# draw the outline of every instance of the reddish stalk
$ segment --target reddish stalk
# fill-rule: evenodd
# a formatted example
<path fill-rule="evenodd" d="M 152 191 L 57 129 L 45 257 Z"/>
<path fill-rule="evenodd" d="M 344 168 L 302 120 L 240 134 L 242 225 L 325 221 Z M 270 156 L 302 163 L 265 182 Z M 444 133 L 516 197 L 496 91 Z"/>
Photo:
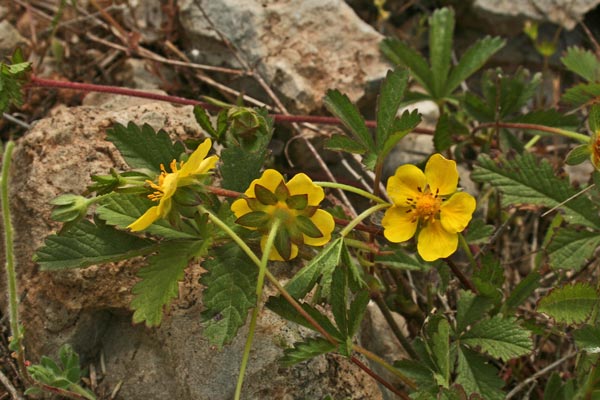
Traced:
<path fill-rule="evenodd" d="M 210 111 L 219 111 L 220 107 L 202 101 L 185 98 L 177 96 L 165 95 L 139 90 L 106 85 L 103 85 L 46 79 L 31 75 L 28 87 L 43 87 L 76 90 L 86 92 L 97 92 L 108 93 L 133 97 L 144 98 L 184 105 L 198 105 Z M 326 116 L 300 115 L 270 114 L 275 122 L 288 123 L 311 123 L 325 125 L 344 125 L 339 118 Z M 428 129 L 420 128 L 415 128 L 412 132 L 422 134 L 433 135 L 433 131 Z M 376 128 L 376 121 L 372 120 L 364 121 L 368 127 Z"/>

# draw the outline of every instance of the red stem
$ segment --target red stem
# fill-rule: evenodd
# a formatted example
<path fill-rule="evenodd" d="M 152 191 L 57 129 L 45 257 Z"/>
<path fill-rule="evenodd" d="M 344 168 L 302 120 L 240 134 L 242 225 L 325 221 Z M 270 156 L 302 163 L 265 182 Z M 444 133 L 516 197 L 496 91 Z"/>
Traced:
<path fill-rule="evenodd" d="M 200 101 L 176 96 L 165 95 L 139 90 L 106 85 L 103 85 L 46 79 L 31 75 L 28 87 L 44 87 L 75 90 L 87 92 L 99 92 L 143 98 L 185 105 L 198 105 L 205 109 L 212 111 L 219 111 L 221 108 L 215 105 Z M 342 125 L 343 123 L 339 118 L 326 116 L 299 115 L 269 114 L 276 122 L 299 123 L 312 123 L 326 125 Z M 423 134 L 433 135 L 433 131 L 428 129 L 420 128 L 414 128 L 413 132 Z M 370 120 L 364 121 L 368 127 L 376 127 L 376 121 Z"/>

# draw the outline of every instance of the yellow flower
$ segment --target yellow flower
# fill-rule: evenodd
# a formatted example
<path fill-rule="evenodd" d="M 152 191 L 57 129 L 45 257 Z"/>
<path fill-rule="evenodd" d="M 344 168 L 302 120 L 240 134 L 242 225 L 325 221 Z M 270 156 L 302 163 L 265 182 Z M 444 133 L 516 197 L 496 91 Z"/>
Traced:
<path fill-rule="evenodd" d="M 278 219 L 281 225 L 277 233 L 274 246 L 268 259 L 281 261 L 295 258 L 298 253 L 298 246 L 305 244 L 312 246 L 324 246 L 331 238 L 331 234 L 335 226 L 333 217 L 326 211 L 319 209 L 319 204 L 324 198 L 324 192 L 322 188 L 314 184 L 308 176 L 302 173 L 296 175 L 286 184 L 283 177 L 278 171 L 267 168 L 259 179 L 255 179 L 245 193 L 245 197 L 237 200 L 232 204 L 231 208 L 237 218 L 237 223 L 251 230 L 258 230 L 263 236 L 261 242 L 261 250 L 265 246 L 267 237 L 274 221 Z"/>
<path fill-rule="evenodd" d="M 150 208 L 140 217 L 127 227 L 134 231 L 140 231 L 145 229 L 157 220 L 163 218 L 170 212 L 172 204 L 172 198 L 178 188 L 192 184 L 196 182 L 196 175 L 206 174 L 210 170 L 215 167 L 218 157 L 214 156 L 206 157 L 212 145 L 211 140 L 207 138 L 191 155 L 186 162 L 181 161 L 178 166 L 176 159 L 171 162 L 170 167 L 172 172 L 168 173 L 162 163 L 160 166 L 162 172 L 158 177 L 158 185 L 151 181 L 145 181 L 156 191 L 148 196 L 152 201 L 158 201 L 159 204 Z"/>
<path fill-rule="evenodd" d="M 424 173 L 414 165 L 403 165 L 397 169 L 395 175 L 389 178 L 387 185 L 387 191 L 394 204 L 386 212 L 382 221 L 385 237 L 392 242 L 405 242 L 414 236 L 420 223 L 417 249 L 422 258 L 427 261 L 432 261 L 450 256 L 456 251 L 458 244 L 458 233 L 464 230 L 470 221 L 476 206 L 476 202 L 472 195 L 460 192 L 456 193 L 458 180 L 458 173 L 455 161 L 448 160 L 439 154 L 434 154 L 427 162 Z"/>

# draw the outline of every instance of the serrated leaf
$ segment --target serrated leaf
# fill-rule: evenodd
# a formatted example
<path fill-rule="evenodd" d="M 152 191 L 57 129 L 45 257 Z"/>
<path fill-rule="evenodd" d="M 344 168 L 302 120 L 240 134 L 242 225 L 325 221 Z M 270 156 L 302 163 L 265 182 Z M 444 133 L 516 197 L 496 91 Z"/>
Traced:
<path fill-rule="evenodd" d="M 494 232 L 495 229 L 493 225 L 487 225 L 483 219 L 475 219 L 470 222 L 467 233 L 465 235 L 465 240 L 470 244 L 479 244 L 486 243 Z"/>
<path fill-rule="evenodd" d="M 99 221 L 94 224 L 85 219 L 79 221 L 68 230 L 59 235 L 55 234 L 49 236 L 44 240 L 44 245 L 37 250 L 33 260 L 38 263 L 41 269 L 46 271 L 86 267 L 92 265 L 123 260 L 133 257 L 148 254 L 156 249 L 152 241 L 140 238 L 115 229 Z"/>
<path fill-rule="evenodd" d="M 358 154 L 364 154 L 367 150 L 364 146 L 351 138 L 343 135 L 335 134 L 325 141 L 325 147 L 330 150 L 339 151 L 343 151 Z"/>
<path fill-rule="evenodd" d="M 284 356 L 281 360 L 285 366 L 290 366 L 310 359 L 322 354 L 326 354 L 335 350 L 336 346 L 323 338 L 310 338 L 303 342 L 294 343 L 294 347 L 284 350 Z"/>
<path fill-rule="evenodd" d="M 436 151 L 441 152 L 449 148 L 452 144 L 452 133 L 450 127 L 450 117 L 446 114 L 442 114 L 438 120 L 435 130 L 433 140 Z"/>
<path fill-rule="evenodd" d="M 387 38 L 382 41 L 380 45 L 380 48 L 383 54 L 394 64 L 406 67 L 410 69 L 414 77 L 425 89 L 429 94 L 433 94 L 433 78 L 432 73 L 427 62 L 419 53 L 412 49 L 402 42 L 396 39 Z"/>
<path fill-rule="evenodd" d="M 217 132 L 212 125 L 210 118 L 205 109 L 198 105 L 194 107 L 193 112 L 196 120 L 203 130 L 213 137 L 217 139 L 219 138 Z"/>
<path fill-rule="evenodd" d="M 474 393 L 480 394 L 485 400 L 503 400 L 505 396 L 501 389 L 504 385 L 504 381 L 498 377 L 498 370 L 476 353 L 464 348 L 459 348 L 458 355 L 457 374 L 456 383 L 461 385 L 469 396 Z"/>
<path fill-rule="evenodd" d="M 565 161 L 566 164 L 571 166 L 578 165 L 590 159 L 591 153 L 590 146 L 586 144 L 582 144 L 572 149 L 567 155 Z"/>
<path fill-rule="evenodd" d="M 559 323 L 572 324 L 584 323 L 587 320 L 598 303 L 598 294 L 594 288 L 588 283 L 576 283 L 571 285 L 567 285 L 560 288 L 553 289 L 550 293 L 539 301 L 537 311 L 541 313 L 545 313 Z"/>
<path fill-rule="evenodd" d="M 96 212 L 100 219 L 104 220 L 109 225 L 113 225 L 120 229 L 124 229 L 136 220 L 142 215 L 151 207 L 158 204 L 145 197 L 135 194 L 123 194 L 119 193 L 102 199 L 101 206 L 97 208 Z M 167 239 L 197 239 L 199 234 L 184 225 L 179 229 L 171 226 L 167 220 L 162 219 L 156 221 L 145 230 L 148 233 L 160 236 Z"/>
<path fill-rule="evenodd" d="M 472 326 L 472 328 L 461 337 L 460 342 L 464 345 L 472 347 L 479 347 L 485 352 L 496 358 L 502 359 L 504 361 L 527 354 L 532 351 L 532 346 L 531 333 L 520 326 L 514 318 L 507 318 L 497 315 L 490 319 L 482 321 Z"/>
<path fill-rule="evenodd" d="M 31 68 L 31 63 L 27 62 L 15 62 L 19 59 L 18 50 L 16 50 L 13 59 L 13 63 L 11 66 L 0 62 L 0 112 L 4 111 L 12 104 L 18 106 L 22 105 L 23 101 L 21 90 L 22 85 L 25 83 L 25 73 Z"/>
<path fill-rule="evenodd" d="M 394 120 L 392 124 L 391 134 L 386 139 L 382 146 L 378 156 L 381 159 L 385 158 L 398 142 L 414 129 L 421 121 L 421 116 L 417 110 L 412 110 L 414 112 L 404 111 L 401 117 Z"/>
<path fill-rule="evenodd" d="M 324 104 L 326 107 L 332 114 L 340 119 L 344 125 L 351 133 L 353 137 L 360 145 L 369 150 L 374 151 L 375 147 L 374 141 L 365 123 L 364 119 L 357 108 L 344 93 L 343 94 L 336 90 L 329 90 L 324 99 Z"/>
<path fill-rule="evenodd" d="M 535 271 L 530 273 L 513 289 L 503 306 L 502 310 L 504 314 L 510 314 L 528 298 L 540 285 L 541 275 Z"/>
<path fill-rule="evenodd" d="M 139 323 L 144 322 L 147 327 L 159 326 L 162 320 L 164 307 L 168 306 L 172 299 L 178 296 L 178 284 L 183 278 L 185 269 L 188 265 L 191 258 L 196 255 L 203 245 L 203 241 L 171 241 L 162 243 L 158 249 L 158 253 L 148 258 L 148 265 L 139 270 L 137 276 L 142 279 L 132 288 L 132 292 L 135 296 L 131 303 L 131 307 L 134 311 L 133 318 L 133 323 Z"/>
<path fill-rule="evenodd" d="M 284 287 L 292 297 L 299 299 L 304 297 L 314 286 L 321 275 L 331 275 L 340 260 L 343 242 L 343 238 L 340 237 L 329 243 L 318 255 L 313 258 L 311 262 L 300 270 Z"/>
<path fill-rule="evenodd" d="M 587 84 L 579 84 L 566 90 L 561 97 L 561 101 L 565 103 L 569 104 L 575 107 L 578 107 L 587 103 L 598 100 L 600 97 L 600 83 L 589 83 Z"/>
<path fill-rule="evenodd" d="M 497 163 L 484 154 L 480 155 L 478 159 L 479 163 L 471 174 L 471 178 L 479 182 L 486 182 L 497 188 L 503 193 L 502 202 L 504 206 L 515 204 L 532 204 L 551 208 L 557 206 L 578 192 L 565 180 L 557 177 L 548 161 L 542 160 L 538 164 L 533 155 L 527 153 L 517 156 L 514 160 L 508 161 L 500 158 Z M 581 195 L 565 203 L 560 209 L 564 211 L 565 219 L 570 223 L 583 225 L 591 227 L 600 228 L 600 219 L 595 206 L 588 197 Z"/>
<path fill-rule="evenodd" d="M 485 314 L 493 307 L 493 303 L 491 299 L 476 295 L 472 292 L 463 290 L 459 290 L 459 299 L 457 303 L 456 324 L 456 330 L 460 335 L 468 326 L 473 324 L 484 318 Z"/>
<path fill-rule="evenodd" d="M 215 249 L 212 254 L 213 258 L 207 259 L 202 266 L 207 269 L 209 273 L 202 275 L 201 282 L 205 287 L 203 294 L 203 304 L 205 309 L 202 313 L 202 318 L 204 322 L 204 334 L 211 342 L 220 348 L 234 338 L 238 331 L 245 323 L 249 309 L 256 305 L 256 288 L 257 270 L 255 266 L 245 253 L 235 244 L 228 244 Z"/>
<path fill-rule="evenodd" d="M 429 19 L 429 55 L 433 79 L 434 89 L 432 94 L 437 98 L 442 98 L 444 94 L 444 88 L 448 78 L 448 74 L 450 69 L 454 27 L 455 23 L 454 12 L 452 8 L 443 8 L 435 11 Z"/>
<path fill-rule="evenodd" d="M 479 69 L 483 67 L 490 57 L 501 49 L 505 44 L 505 40 L 498 37 L 485 37 L 467 49 L 456 66 L 451 72 L 445 87 L 445 96 L 449 95 L 464 81 Z"/>
<path fill-rule="evenodd" d="M 571 47 L 567 49 L 566 55 L 561 58 L 561 62 L 570 70 L 583 78 L 589 82 L 600 82 L 600 62 L 593 52 L 576 47 Z"/>
<path fill-rule="evenodd" d="M 232 146 L 223 150 L 220 154 L 222 162 L 220 167 L 220 171 L 223 179 L 221 185 L 225 189 L 241 192 L 244 192 L 249 186 L 252 181 L 260 176 L 260 171 L 265 161 L 267 154 L 266 149 L 256 152 L 251 152 L 240 147 L 236 146 Z"/>
<path fill-rule="evenodd" d="M 493 109 L 487 104 L 485 100 L 481 98 L 470 92 L 465 92 L 463 99 L 463 105 L 468 114 L 480 122 L 490 122 L 494 121 L 495 113 Z"/>
<path fill-rule="evenodd" d="M 376 142 L 378 150 L 382 149 L 389 136 L 394 133 L 394 121 L 400 105 L 402 101 L 408 80 L 408 71 L 401 69 L 398 69 L 388 72 L 381 88 L 380 94 L 377 99 L 377 119 Z"/>
<path fill-rule="evenodd" d="M 600 232 L 596 231 L 581 230 L 577 230 L 570 227 L 557 229 L 550 242 L 546 250 L 549 260 L 550 265 L 553 269 L 580 270 L 593 256 L 595 251 L 600 245 Z"/>
<path fill-rule="evenodd" d="M 579 122 L 579 117 L 576 115 L 563 115 L 553 108 L 548 110 L 540 110 L 532 111 L 528 113 L 519 115 L 516 117 L 509 120 L 513 122 L 542 125 L 556 127 L 573 130 L 577 129 Z M 543 135 L 549 135 L 547 132 L 531 130 L 528 132 Z"/>
<path fill-rule="evenodd" d="M 348 313 L 348 333 L 350 338 L 354 336 L 358 331 L 360 327 L 361 322 L 365 314 L 368 304 L 370 300 L 370 294 L 368 290 L 364 289 L 359 292 L 355 297 L 350 306 Z"/>
<path fill-rule="evenodd" d="M 432 354 L 442 378 L 444 382 L 437 382 L 445 387 L 449 386 L 450 372 L 450 327 L 448 321 L 445 319 L 440 319 L 437 325 L 437 331 L 432 335 L 431 342 Z"/>
<path fill-rule="evenodd" d="M 580 351 L 581 350 L 593 354 L 600 353 L 600 327 L 588 325 L 584 325 L 584 326 L 580 328 L 573 331 L 573 335 L 575 339 L 575 342 Z"/>
<path fill-rule="evenodd" d="M 186 150 L 180 142 L 173 143 L 166 132 L 162 130 L 156 132 L 149 124 L 145 124 L 141 127 L 130 121 L 127 127 L 117 123 L 112 128 L 107 130 L 107 139 L 115 145 L 127 163 L 132 168 L 146 169 L 154 172 L 158 175 L 160 172 L 160 164 L 168 167 L 173 160 L 178 160 L 180 155 Z"/>
<path fill-rule="evenodd" d="M 390 254 L 378 255 L 375 256 L 375 262 L 380 263 L 392 268 L 406 270 L 419 271 L 423 271 L 428 270 L 431 266 L 425 262 L 422 261 L 415 256 L 409 255 L 398 249 L 394 249 L 393 253 Z"/>

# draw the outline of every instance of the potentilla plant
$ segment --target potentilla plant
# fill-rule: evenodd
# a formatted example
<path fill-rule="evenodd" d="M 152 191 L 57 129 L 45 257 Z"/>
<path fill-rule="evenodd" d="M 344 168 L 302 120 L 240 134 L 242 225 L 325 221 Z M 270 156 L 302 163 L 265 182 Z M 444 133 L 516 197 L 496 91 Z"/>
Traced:
<path fill-rule="evenodd" d="M 116 124 L 107 131 L 107 139 L 119 150 L 130 169 L 93 176 L 87 197 L 64 194 L 54 201 L 53 219 L 66 223 L 61 231 L 48 237 L 34 257 L 43 271 L 55 271 L 145 256 L 146 264 L 138 273 L 140 280 L 133 288 L 133 322 L 159 327 L 186 269 L 197 259 L 208 272 L 202 276 L 205 334 L 219 348 L 230 342 L 250 315 L 249 330 L 234 398 L 240 398 L 258 313 L 263 305 L 287 319 L 311 328 L 315 335 L 286 350 L 282 361 L 289 366 L 333 351 L 345 356 L 402 399 L 513 398 L 543 379 L 546 393 L 538 398 L 563 400 L 593 398 L 600 390 L 596 365 L 600 339 L 597 281 L 584 282 L 576 277 L 593 263 L 594 252 L 600 244 L 600 218 L 595 174 L 583 190 L 575 189 L 548 160 L 535 154 L 535 146 L 547 136 L 560 136 L 579 143 L 565 158 L 568 165 L 591 161 L 597 169 L 599 163 L 600 105 L 591 105 L 600 97 L 600 63 L 591 52 L 570 48 L 562 60 L 565 66 L 586 81 L 566 91 L 562 102 L 586 110 L 589 135 L 574 131 L 582 126 L 577 114 L 564 115 L 555 110 L 529 110 L 541 79 L 521 69 L 510 75 L 496 68 L 481 74 L 480 92 L 459 91 L 461 84 L 483 66 L 505 43 L 499 38 L 482 38 L 451 64 L 454 12 L 447 8 L 435 11 L 429 19 L 429 61 L 402 41 L 385 40 L 381 50 L 399 67 L 389 72 L 380 89 L 375 120 L 369 125 L 349 98 L 335 89 L 327 93 L 324 104 L 346 130 L 327 138 L 328 149 L 358 155 L 364 170 L 373 173 L 372 191 L 334 182 L 313 181 L 305 172 L 288 176 L 267 164 L 274 123 L 267 110 L 227 105 L 212 119 L 200 105 L 193 110 L 197 121 L 209 138 L 189 140 L 184 144 L 146 126 Z M 541 250 L 521 277 L 497 245 L 516 218 L 533 218 L 546 229 L 534 247 Z M 356 336 L 371 299 L 380 309 L 407 358 L 390 361 L 357 345 Z M 432 133 L 435 151 L 412 164 L 400 165 L 381 189 L 383 168 L 389 154 L 408 132 Z M 441 115 L 433 132 L 417 128 L 422 119 L 417 111 L 398 113 L 401 106 L 423 98 L 437 102 Z M 363 198 L 357 215 L 349 215 L 325 199 L 339 189 Z M 64 372 L 49 360 L 31 370 L 37 381 L 64 383 Z M 273 263 L 291 261 L 300 268 L 284 285 L 269 271 Z M 2 79 L 12 83 L 22 80 L 27 66 L 17 62 L 13 67 L 2 66 Z M 356 357 L 358 353 L 392 373 L 395 383 L 387 381 Z M 400 311 L 409 321 L 408 337 L 399 327 L 390 311 Z M 468 176 L 479 184 L 477 193 L 461 189 L 460 180 Z M 13 348 L 22 355 L 22 332 L 15 322 Z M 279 293 L 263 300 L 265 280 Z M 65 349 L 63 364 L 71 366 L 78 359 Z M 0 104 L 21 100 L 13 90 Z M 239 294 L 218 302 L 223 289 Z M 555 343 L 555 355 L 543 350 L 543 343 Z M 578 356 L 567 371 L 558 367 Z M 532 138 L 514 135 L 515 129 L 530 134 Z M 411 82 L 416 82 L 422 90 L 413 92 Z M 518 283 L 505 278 L 519 275 Z M 217 155 L 212 142 L 220 143 Z"/>

